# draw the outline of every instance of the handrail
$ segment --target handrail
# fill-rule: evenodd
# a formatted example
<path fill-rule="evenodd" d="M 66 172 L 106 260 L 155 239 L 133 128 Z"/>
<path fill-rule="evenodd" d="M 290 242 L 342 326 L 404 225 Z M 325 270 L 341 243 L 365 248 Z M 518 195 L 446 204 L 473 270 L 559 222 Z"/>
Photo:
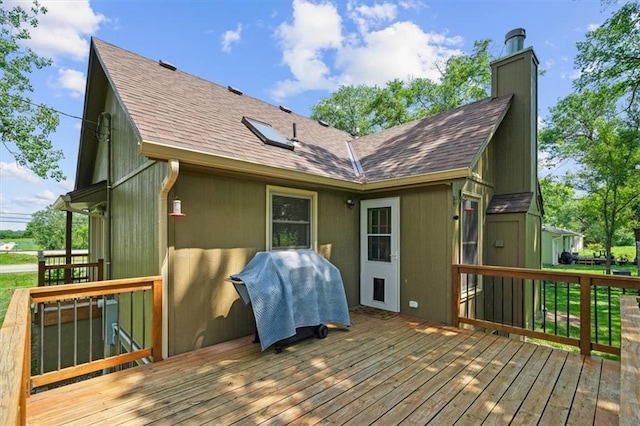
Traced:
<path fill-rule="evenodd" d="M 628 276 L 546 271 L 533 269 L 476 265 L 469 265 L 453 264 L 452 269 L 452 325 L 457 326 L 464 324 L 486 328 L 578 347 L 582 355 L 590 355 L 592 350 L 600 351 L 620 355 L 620 348 L 591 341 L 592 326 L 591 321 L 592 312 L 591 293 L 596 287 L 623 288 L 634 288 L 640 290 L 640 279 Z M 579 286 L 579 306 L 580 310 L 579 319 L 579 338 L 557 335 L 517 326 L 488 320 L 462 316 L 460 312 L 461 305 L 460 282 L 461 274 L 476 275 L 524 280 L 557 282 Z"/>
<path fill-rule="evenodd" d="M 39 260 L 38 265 L 38 287 L 46 286 L 51 280 L 50 278 L 48 281 L 46 271 L 52 271 L 61 270 L 65 271 L 65 285 L 73 282 L 72 272 L 74 269 L 91 268 L 95 268 L 96 272 L 95 281 L 102 281 L 104 276 L 104 259 L 99 259 L 94 262 L 75 263 L 65 264 L 61 263 L 47 264 L 45 260 Z"/>
<path fill-rule="evenodd" d="M 13 294 L 0 332 L 0 379 L 0 419 L 6 424 L 12 425 L 19 424 L 25 424 L 26 418 L 26 400 L 28 393 L 28 388 L 30 357 L 29 289 L 16 289 Z"/>
<path fill-rule="evenodd" d="M 0 407 L 0 418 L 6 424 L 26 424 L 26 400 L 32 386 L 40 386 L 124 363 L 145 357 L 152 357 L 154 362 L 162 360 L 162 326 L 162 279 L 158 276 L 135 278 L 77 284 L 70 284 L 48 287 L 39 287 L 15 290 L 0 331 Z M 152 301 L 151 347 L 59 370 L 31 377 L 31 304 L 44 303 L 77 298 L 86 298 L 142 290 L 152 290 Z"/>

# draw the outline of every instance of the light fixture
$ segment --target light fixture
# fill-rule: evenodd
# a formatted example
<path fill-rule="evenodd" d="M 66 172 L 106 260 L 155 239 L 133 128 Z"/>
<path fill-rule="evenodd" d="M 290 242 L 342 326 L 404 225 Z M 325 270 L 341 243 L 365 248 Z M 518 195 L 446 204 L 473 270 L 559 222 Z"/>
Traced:
<path fill-rule="evenodd" d="M 355 201 L 352 199 L 350 198 L 346 200 L 346 204 L 349 209 L 353 209 L 355 206 Z"/>
<path fill-rule="evenodd" d="M 463 211 L 468 212 L 470 212 L 474 210 L 474 209 L 470 200 L 464 200 Z"/>
<path fill-rule="evenodd" d="M 187 215 L 181 212 L 181 200 L 177 198 L 174 198 L 172 202 L 172 212 L 168 214 L 171 217 L 184 217 Z"/>

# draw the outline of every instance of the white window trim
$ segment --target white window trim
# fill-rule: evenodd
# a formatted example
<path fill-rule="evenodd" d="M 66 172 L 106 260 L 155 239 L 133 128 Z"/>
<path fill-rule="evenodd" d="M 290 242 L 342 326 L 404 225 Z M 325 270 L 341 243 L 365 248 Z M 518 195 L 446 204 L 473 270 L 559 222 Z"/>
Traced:
<path fill-rule="evenodd" d="M 317 204 L 317 192 L 292 188 L 278 186 L 266 185 L 266 242 L 265 246 L 267 251 L 273 251 L 272 242 L 272 195 L 290 196 L 303 198 L 307 198 L 311 200 L 310 225 L 310 232 L 311 250 L 317 251 L 317 229 L 318 223 Z"/>
<path fill-rule="evenodd" d="M 467 192 L 463 192 L 461 195 L 461 200 L 459 208 L 459 217 L 463 219 L 463 212 L 464 202 L 467 198 L 477 202 L 479 211 L 478 220 L 478 265 L 482 265 L 484 234 L 482 226 L 483 219 L 482 214 L 483 210 L 483 202 L 482 198 L 479 194 Z M 477 279 L 478 279 L 476 287 L 468 291 L 462 289 L 462 281 L 460 284 L 460 297 L 461 301 L 465 301 L 470 297 L 483 292 L 483 283 L 482 276 L 478 276 Z M 463 228 L 464 224 L 461 222 L 459 238 L 460 251 L 459 255 L 462 262 L 464 246 L 463 242 L 464 232 Z"/>

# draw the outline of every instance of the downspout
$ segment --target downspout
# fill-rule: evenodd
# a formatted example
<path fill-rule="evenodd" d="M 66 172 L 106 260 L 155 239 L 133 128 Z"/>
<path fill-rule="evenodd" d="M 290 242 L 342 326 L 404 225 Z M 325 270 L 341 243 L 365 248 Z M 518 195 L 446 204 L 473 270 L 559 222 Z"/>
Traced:
<path fill-rule="evenodd" d="M 98 142 L 107 142 L 107 163 L 106 167 L 107 171 L 106 196 L 106 229 L 103 233 L 103 238 L 106 234 L 106 248 L 104 248 L 105 256 L 105 279 L 108 280 L 112 278 L 111 270 L 112 252 L 112 228 L 111 224 L 112 208 L 112 151 L 111 128 L 111 114 L 107 112 L 101 112 L 98 117 L 97 136 Z M 105 243 L 103 240 L 103 248 Z"/>
<path fill-rule="evenodd" d="M 178 178 L 179 170 L 179 160 L 169 160 L 169 169 L 166 176 L 163 181 L 158 200 L 159 208 L 158 213 L 159 259 L 160 274 L 162 277 L 162 352 L 163 359 L 168 358 L 168 251 L 168 229 L 167 216 L 168 218 L 167 202 L 168 194 Z"/>

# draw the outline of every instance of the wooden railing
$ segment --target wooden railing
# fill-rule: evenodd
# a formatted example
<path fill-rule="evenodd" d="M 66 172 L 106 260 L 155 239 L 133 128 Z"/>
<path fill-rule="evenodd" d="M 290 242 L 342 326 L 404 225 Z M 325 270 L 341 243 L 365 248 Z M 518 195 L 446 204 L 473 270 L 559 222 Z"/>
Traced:
<path fill-rule="evenodd" d="M 67 264 L 65 255 L 49 255 L 39 256 L 38 267 L 38 287 L 45 286 L 96 281 L 102 281 L 104 278 L 104 263 L 103 259 L 99 259 L 95 262 L 87 262 L 87 254 L 76 255 L 72 255 L 71 263 Z"/>
<path fill-rule="evenodd" d="M 640 424 L 640 306 L 640 297 L 634 297 L 626 296 L 621 299 L 621 333 L 622 337 L 621 348 L 620 402 L 620 414 L 621 424 Z"/>
<path fill-rule="evenodd" d="M 532 269 L 471 265 L 453 265 L 452 272 L 453 297 L 452 322 L 456 327 L 465 324 L 489 330 L 514 334 L 531 338 L 577 347 L 583 355 L 590 355 L 593 350 L 620 356 L 620 338 L 613 339 L 613 335 L 620 336 L 619 323 L 611 318 L 619 313 L 619 304 L 614 300 L 627 293 L 640 294 L 640 279 L 636 277 L 545 271 Z M 475 287 L 466 288 L 468 281 Z"/>
<path fill-rule="evenodd" d="M 24 424 L 26 419 L 26 400 L 33 388 L 84 375 L 88 373 L 102 371 L 126 363 L 142 359 L 161 360 L 162 336 L 161 328 L 162 282 L 160 277 L 144 277 L 137 278 L 15 290 L 9 305 L 0 334 L 0 418 L 4 424 Z M 89 313 L 98 305 L 97 300 L 120 295 L 132 295 L 137 292 L 150 291 L 152 298 L 150 344 L 138 350 L 81 363 L 74 363 L 70 366 L 39 374 L 32 375 L 32 314 L 44 321 L 45 305 L 72 306 L 75 324 L 79 322 L 77 300 L 88 301 Z M 57 315 L 60 320 L 62 315 L 60 308 Z"/>

